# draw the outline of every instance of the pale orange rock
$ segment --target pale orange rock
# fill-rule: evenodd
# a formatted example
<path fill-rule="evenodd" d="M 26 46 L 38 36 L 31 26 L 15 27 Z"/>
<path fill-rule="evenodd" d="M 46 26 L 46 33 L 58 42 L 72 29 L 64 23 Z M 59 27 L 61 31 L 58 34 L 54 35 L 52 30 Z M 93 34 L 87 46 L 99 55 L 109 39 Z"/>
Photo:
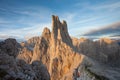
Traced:
<path fill-rule="evenodd" d="M 114 41 L 107 38 L 101 39 L 95 42 L 85 38 L 81 38 L 79 39 L 71 37 L 73 38 L 71 38 L 68 32 L 67 26 L 67 22 L 63 20 L 62 23 L 59 19 L 58 16 L 54 16 L 53 14 L 52 19 L 52 31 L 50 31 L 46 26 L 44 29 L 41 36 L 35 37 L 32 38 L 25 42 L 21 43 L 21 47 L 19 53 L 17 57 L 17 59 L 21 59 L 25 61 L 25 62 L 29 64 L 35 65 L 37 66 L 33 66 L 35 71 L 38 71 L 42 74 L 38 74 L 44 76 L 43 78 L 47 79 L 48 80 L 49 80 L 49 75 L 50 73 L 50 76 L 51 80 L 72 80 L 74 70 L 82 65 L 88 64 L 90 63 L 91 65 L 95 61 L 99 63 L 110 65 L 117 65 L 117 67 L 120 63 L 119 64 L 120 58 L 119 60 L 120 54 L 120 48 L 118 44 Z M 45 65 L 38 66 L 40 65 L 37 64 L 41 64 L 40 62 Z M 45 77 L 46 75 L 48 77 L 46 78 Z M 43 70 L 45 70 L 45 74 L 44 72 Z M 89 79 L 87 80 L 91 80 L 93 79 Z M 94 61 L 91 60 L 92 58 Z M 95 64 L 96 66 L 96 63 Z M 37 68 L 39 69 L 36 69 Z M 48 73 L 49 71 L 49 74 Z M 40 80 L 40 77 L 39 78 Z"/>

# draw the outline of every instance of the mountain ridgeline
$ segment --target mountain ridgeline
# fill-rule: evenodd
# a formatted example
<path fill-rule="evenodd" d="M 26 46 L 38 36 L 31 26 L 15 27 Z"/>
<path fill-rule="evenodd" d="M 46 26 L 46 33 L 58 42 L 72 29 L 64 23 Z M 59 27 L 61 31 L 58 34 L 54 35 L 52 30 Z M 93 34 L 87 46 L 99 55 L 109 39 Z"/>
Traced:
<path fill-rule="evenodd" d="M 20 44 L 15 41 L 17 40 L 9 38 L 2 42 L 0 42 L 0 80 L 77 80 L 75 79 L 82 80 L 120 80 L 120 52 L 120 46 L 116 40 L 112 40 L 107 38 L 103 38 L 97 41 L 92 41 L 88 39 L 82 38 L 79 39 L 71 37 L 70 36 L 68 32 L 67 25 L 66 21 L 62 21 L 61 23 L 58 17 L 53 15 L 52 18 L 52 31 L 50 31 L 46 26 L 43 31 L 41 36 L 38 36 L 31 38 L 25 42 L 20 43 Z"/>

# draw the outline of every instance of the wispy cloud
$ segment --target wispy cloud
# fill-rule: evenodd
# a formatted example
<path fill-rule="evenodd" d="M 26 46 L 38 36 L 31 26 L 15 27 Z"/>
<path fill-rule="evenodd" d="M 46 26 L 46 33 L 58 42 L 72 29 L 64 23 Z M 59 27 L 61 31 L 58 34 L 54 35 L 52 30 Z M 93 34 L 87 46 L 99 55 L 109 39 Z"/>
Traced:
<path fill-rule="evenodd" d="M 60 20 L 66 20 L 68 24 L 69 28 L 70 26 L 71 25 L 75 22 L 73 21 L 77 21 L 74 19 L 78 16 L 77 15 L 75 12 L 71 13 L 70 12 L 67 12 L 63 13 L 61 14 L 63 15 L 59 14 Z"/>
<path fill-rule="evenodd" d="M 120 33 L 120 22 L 116 22 L 118 23 L 115 23 L 108 25 L 96 30 L 91 31 L 83 35 L 86 36 L 110 36 L 119 35 Z"/>
<path fill-rule="evenodd" d="M 59 5 L 60 7 L 58 8 L 54 6 L 54 7 L 50 5 L 49 8 L 47 5 L 43 6 L 45 7 L 36 5 L 32 6 L 27 5 L 16 7 L 12 6 L 6 7 L 0 7 L 0 35 L 5 36 L 11 36 L 23 38 L 27 36 L 29 36 L 40 35 L 40 34 L 45 26 L 49 26 L 50 28 L 51 19 L 51 15 L 53 15 L 54 14 L 59 16 L 61 20 L 66 20 L 68 24 L 68 27 L 70 34 L 74 36 L 75 35 L 79 34 L 81 35 L 90 31 L 94 29 L 99 29 L 104 27 L 103 25 L 109 24 L 120 20 L 120 15 L 119 17 L 120 11 L 120 1 L 116 1 L 110 0 L 112 1 L 98 1 L 98 3 L 95 3 L 95 4 L 88 1 L 78 1 L 78 3 L 72 3 L 74 4 L 69 6 L 72 6 L 71 9 L 64 10 L 63 5 Z M 57 10 L 52 10 L 55 9 Z M 4 34 L 6 35 L 1 35 Z M 67 7 L 67 4 L 66 5 Z"/>
<path fill-rule="evenodd" d="M 0 18 L 0 25 L 3 24 L 10 24 L 11 22 L 12 21 L 7 21 L 3 19 Z"/>
<path fill-rule="evenodd" d="M 15 22 L 17 18 L 17 22 L 18 20 L 19 22 L 25 19 L 26 20 L 28 20 L 32 18 L 33 20 L 34 18 L 33 22 L 35 19 L 35 17 L 37 21 L 39 19 L 37 18 L 45 20 L 48 16 L 49 15 L 53 15 L 51 13 L 53 12 L 48 8 L 40 6 L 39 7 L 35 7 L 27 6 L 28 7 L 19 8 L 11 7 L 5 8 L 1 8 L 0 6 L 0 13 L 2 13 L 3 11 L 4 14 L 3 17 L 2 14 L 0 17 L 2 17 L 6 19 L 13 21 L 15 18 Z M 9 17 L 13 18 L 11 19 L 7 18 Z M 5 15 L 6 15 L 8 16 L 4 16 Z"/>
<path fill-rule="evenodd" d="M 112 1 L 109 0 L 107 1 L 102 1 L 96 4 L 91 4 L 90 2 L 86 2 L 80 3 L 82 2 L 78 3 L 77 3 L 74 5 L 77 9 L 79 6 L 79 8 L 86 10 L 84 9 L 89 10 L 93 10 L 97 11 L 102 10 L 113 11 L 120 8 L 120 1 L 118 0 L 119 1 L 114 1 L 110 0 Z M 85 8 L 83 8 L 83 7 L 84 7 Z"/>
<path fill-rule="evenodd" d="M 120 8 L 120 1 L 116 1 L 118 2 L 111 2 L 98 5 L 94 6 L 89 7 L 94 10 L 104 10 L 113 11 Z"/>
<path fill-rule="evenodd" d="M 88 23 L 86 22 L 91 22 L 100 18 L 101 17 L 91 17 L 93 18 L 89 18 L 77 21 L 73 23 L 73 25 L 77 24 Z"/>
<path fill-rule="evenodd" d="M 70 16 L 72 16 L 72 18 L 69 18 L 68 21 L 69 25 L 68 23 L 69 27 L 67 28 L 69 28 L 69 32 L 74 36 L 79 34 L 82 35 L 88 32 L 93 30 L 94 29 L 99 29 L 104 27 L 105 25 L 110 24 L 115 22 L 120 21 L 120 15 L 119 17 L 120 11 L 120 1 L 105 1 L 101 2 L 97 1 L 100 2 L 96 4 L 88 2 L 82 2 L 74 4 L 73 8 L 74 7 L 76 9 L 75 12 L 70 12 Z M 73 13 L 75 14 L 72 14 Z"/>
<path fill-rule="evenodd" d="M 31 9 L 26 8 L 22 9 L 16 8 L 9 8 L 11 9 L 7 8 L 9 9 L 0 8 L 0 12 L 4 12 L 6 14 L 14 14 L 18 16 L 13 16 L 9 15 L 9 19 L 8 16 L 6 19 L 6 16 L 2 18 L 1 16 L 0 19 L 0 38 L 9 38 L 7 37 L 22 38 L 22 39 L 26 36 L 35 36 L 40 35 L 44 27 L 50 27 L 50 25 L 49 21 L 50 17 L 48 19 L 48 14 L 52 13 L 51 12 L 49 9 L 42 7 L 37 8 L 33 7 L 35 8 L 29 8 Z M 11 17 L 13 18 L 10 18 Z"/>
<path fill-rule="evenodd" d="M 7 30 L 9 29 L 3 30 L 0 32 L 0 37 L 1 37 L 4 38 L 2 37 L 6 38 L 11 37 L 18 38 L 22 38 L 23 40 L 24 37 L 31 36 L 31 37 L 36 36 L 40 36 L 44 28 L 45 27 L 46 27 L 50 28 L 50 24 L 48 23 L 40 23 L 42 24 L 37 24 L 31 27 L 26 27 L 28 28 L 24 27 L 26 28 L 15 29 L 11 29 Z M 10 33 L 7 33 L 8 32 Z"/>

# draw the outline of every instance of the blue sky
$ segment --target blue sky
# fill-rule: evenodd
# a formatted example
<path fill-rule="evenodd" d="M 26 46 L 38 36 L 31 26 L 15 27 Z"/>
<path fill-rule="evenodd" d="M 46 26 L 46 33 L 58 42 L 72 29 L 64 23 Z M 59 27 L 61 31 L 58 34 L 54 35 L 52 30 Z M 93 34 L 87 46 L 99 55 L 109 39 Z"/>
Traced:
<path fill-rule="evenodd" d="M 62 19 L 66 20 L 68 24 L 68 29 L 71 36 L 76 36 L 74 37 L 82 36 L 85 34 L 89 33 L 94 30 L 103 30 L 104 27 L 111 24 L 118 23 L 120 22 L 120 1 L 118 0 L 73 0 L 75 1 L 71 0 L 0 0 L 0 38 L 14 37 L 15 38 L 22 39 L 31 37 L 37 35 L 35 36 L 41 35 L 41 33 L 44 27 L 46 27 L 46 26 L 51 29 L 51 15 L 58 15 L 61 21 Z M 116 33 L 118 33 L 119 30 L 118 29 Z M 119 27 L 116 28 L 120 28 L 120 25 Z"/>

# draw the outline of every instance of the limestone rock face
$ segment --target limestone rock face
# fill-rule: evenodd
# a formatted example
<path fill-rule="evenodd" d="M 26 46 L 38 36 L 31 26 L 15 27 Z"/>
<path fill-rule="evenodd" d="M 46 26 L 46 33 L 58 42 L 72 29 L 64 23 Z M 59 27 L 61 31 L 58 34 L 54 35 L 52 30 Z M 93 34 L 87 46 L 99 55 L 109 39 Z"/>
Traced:
<path fill-rule="evenodd" d="M 82 64 L 87 61 L 86 60 L 90 63 L 95 63 L 95 65 L 97 65 L 96 63 L 98 63 L 109 66 L 109 65 L 113 65 L 118 67 L 118 64 L 120 64 L 118 59 L 119 53 L 120 50 L 118 45 L 113 41 L 108 39 L 103 39 L 99 41 L 94 42 L 88 39 L 82 38 L 79 39 L 70 37 L 68 32 L 67 25 L 66 21 L 60 22 L 59 18 L 58 17 L 53 15 L 52 18 L 52 31 L 50 32 L 51 31 L 47 28 L 44 29 L 40 38 L 37 37 L 33 39 L 33 38 L 27 41 L 29 48 L 33 43 L 32 49 L 33 49 L 31 53 L 32 53 L 31 57 L 29 57 L 29 62 L 28 59 L 26 58 L 21 58 L 25 60 L 27 59 L 28 62 L 32 63 L 35 61 L 39 61 L 43 63 L 47 68 L 50 74 L 51 80 L 73 80 L 73 74 L 75 69 L 81 67 L 80 63 L 81 64 Z M 93 59 L 94 60 L 98 62 L 92 62 L 90 59 L 87 59 L 86 56 Z M 88 77 L 89 79 L 87 80 L 92 80 L 92 78 Z M 100 70 L 102 69 L 99 67 L 96 69 L 98 69 L 100 68 Z M 111 60 L 111 56 L 113 57 Z M 96 72 L 95 74 L 98 75 Z M 96 75 L 93 75 L 93 76 L 94 77 Z M 27 47 L 26 45 L 25 49 Z M 114 49 L 113 51 L 111 50 Z M 99 70 L 98 73 L 100 72 Z M 88 76 L 87 74 L 86 77 Z M 90 60 L 90 62 L 88 61 Z M 83 72 L 85 72 L 84 70 Z M 24 54 L 23 55 L 24 57 Z M 83 54 L 85 55 L 82 55 Z"/>
<path fill-rule="evenodd" d="M 19 52 L 19 53 L 17 57 L 18 59 L 22 59 L 23 60 L 27 63 L 30 63 L 32 59 L 33 55 L 33 51 L 25 47 L 23 47 Z"/>
<path fill-rule="evenodd" d="M 48 41 L 51 37 L 51 33 L 49 29 L 46 27 L 45 27 L 42 34 L 42 37 L 46 38 L 44 39 Z"/>
<path fill-rule="evenodd" d="M 28 44 L 32 44 L 33 45 L 39 43 L 39 42 L 41 38 L 42 37 L 38 37 L 37 36 L 30 38 L 27 42 Z"/>
<path fill-rule="evenodd" d="M 46 67 L 48 67 L 50 59 L 50 55 L 49 57 L 50 54 L 48 53 L 49 49 L 48 51 L 49 47 L 49 45 L 47 41 L 42 37 L 40 43 L 39 44 L 35 44 L 35 46 L 33 52 L 34 50 L 33 55 L 31 62 L 36 61 L 36 60 L 41 61 L 45 64 L 48 66 Z"/>
<path fill-rule="evenodd" d="M 40 38 L 36 37 L 28 40 L 26 43 L 22 43 L 22 47 L 23 47 L 20 54 L 18 56 L 19 59 L 22 59 L 28 63 L 33 63 L 35 61 L 40 61 L 44 64 L 45 64 L 50 74 L 51 80 L 59 80 L 61 79 L 72 80 L 72 77 L 73 69 L 77 67 L 82 60 L 82 55 L 81 55 L 73 50 L 73 46 L 72 41 L 68 33 L 67 26 L 67 25 L 66 21 L 60 22 L 58 17 L 56 16 L 52 16 L 52 33 L 48 28 L 44 28 L 44 29 Z"/>
<path fill-rule="evenodd" d="M 72 80 L 72 74 L 74 69 L 82 62 L 83 56 L 78 53 L 77 53 L 70 48 L 72 47 L 70 47 L 64 43 L 60 42 L 59 41 L 59 46 L 57 46 L 55 55 L 54 56 L 52 60 L 52 62 L 51 66 L 52 64 L 51 69 L 51 79 L 54 80 L 54 79 L 59 80 L 64 80 L 64 79 L 68 80 Z"/>
<path fill-rule="evenodd" d="M 76 40 L 76 44 L 75 41 L 75 39 L 73 39 L 74 45 L 77 49 L 77 51 L 83 53 L 83 54 L 92 58 L 102 63 L 103 63 L 107 64 L 106 63 L 111 65 L 112 66 L 119 66 L 120 64 L 119 60 L 120 62 L 119 56 L 120 58 L 120 48 L 118 43 L 114 40 L 113 40 L 106 38 L 101 38 L 101 39 L 97 41 L 93 41 L 86 39 L 80 38 L 82 39 Z"/>
<path fill-rule="evenodd" d="M 66 22 L 64 20 L 63 23 L 60 22 L 58 17 L 56 16 L 52 16 L 52 32 L 47 28 L 44 29 L 40 40 L 38 44 L 35 44 L 35 46 L 33 52 L 33 56 L 31 62 L 32 63 L 34 61 L 39 60 L 37 61 L 41 61 L 47 66 L 47 70 L 48 69 L 50 74 L 51 80 L 58 80 L 67 78 L 66 79 L 66 80 L 70 80 L 70 79 L 72 80 L 72 75 L 73 69 L 77 67 L 81 61 L 82 57 L 82 55 L 78 55 L 80 54 L 76 52 L 71 48 L 73 47 L 71 38 L 70 37 L 68 33 L 67 26 Z"/>
<path fill-rule="evenodd" d="M 57 41 L 57 40 L 61 40 L 62 41 L 70 46 L 72 46 L 72 41 L 68 33 L 67 25 L 66 21 L 63 21 L 62 24 L 59 20 L 58 16 L 54 16 L 53 14 L 52 19 L 52 32 L 51 37 L 53 41 L 54 45 L 56 45 Z"/>

